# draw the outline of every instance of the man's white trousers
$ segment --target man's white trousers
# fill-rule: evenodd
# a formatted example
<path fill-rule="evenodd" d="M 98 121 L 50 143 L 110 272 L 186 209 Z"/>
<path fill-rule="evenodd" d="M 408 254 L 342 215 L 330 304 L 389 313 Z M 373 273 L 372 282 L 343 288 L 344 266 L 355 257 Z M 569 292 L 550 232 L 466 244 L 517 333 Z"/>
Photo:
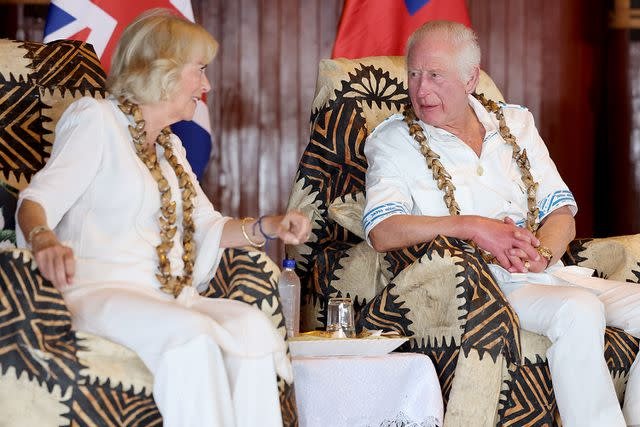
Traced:
<path fill-rule="evenodd" d="M 590 278 L 599 281 L 593 290 L 577 286 L 528 284 L 503 286 L 508 300 L 518 314 L 522 328 L 547 336 L 552 342 L 547 355 L 555 396 L 564 427 L 613 427 L 640 424 L 640 369 L 634 361 L 625 393 L 624 412 L 620 407 L 604 357 L 604 330 L 607 325 L 620 328 L 636 337 L 640 337 L 640 285 Z"/>

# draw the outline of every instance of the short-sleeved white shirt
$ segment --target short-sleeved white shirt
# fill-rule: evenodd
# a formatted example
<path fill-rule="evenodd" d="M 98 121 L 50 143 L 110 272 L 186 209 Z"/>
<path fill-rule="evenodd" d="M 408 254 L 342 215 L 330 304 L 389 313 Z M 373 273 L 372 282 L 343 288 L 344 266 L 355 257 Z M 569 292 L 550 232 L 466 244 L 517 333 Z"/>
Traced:
<path fill-rule="evenodd" d="M 500 135 L 498 122 L 494 114 L 490 114 L 474 97 L 469 96 L 469 102 L 486 131 L 480 156 L 456 136 L 444 130 L 420 122 L 432 150 L 440 156 L 441 163 L 451 176 L 455 189 L 454 194 L 462 215 L 476 215 L 499 219 L 509 216 L 520 226 L 524 225 L 528 211 L 526 192 L 519 169 L 512 157 L 513 151 Z M 369 164 L 366 177 L 366 205 L 363 217 L 363 224 L 366 235 L 381 221 L 393 215 L 405 214 L 435 216 L 450 215 L 443 198 L 444 192 L 437 188 L 436 183 L 417 142 L 411 136 L 401 114 L 395 114 L 379 125 L 368 138 L 364 150 Z M 532 176 L 538 184 L 536 197 L 540 221 L 554 210 L 563 206 L 569 206 L 575 216 L 577 207 L 574 197 L 560 176 L 535 126 L 532 115 L 524 107 L 502 104 L 506 122 L 521 148 L 525 150 L 530 162 Z"/>

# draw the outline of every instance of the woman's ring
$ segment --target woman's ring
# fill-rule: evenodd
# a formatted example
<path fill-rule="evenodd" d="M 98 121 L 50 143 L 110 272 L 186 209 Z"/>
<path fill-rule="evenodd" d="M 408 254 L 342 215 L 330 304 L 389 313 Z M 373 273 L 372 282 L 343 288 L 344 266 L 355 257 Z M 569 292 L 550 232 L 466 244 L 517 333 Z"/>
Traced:
<path fill-rule="evenodd" d="M 526 268 L 527 270 L 530 268 L 530 264 L 529 260 L 525 260 L 524 263 L 525 270 Z"/>

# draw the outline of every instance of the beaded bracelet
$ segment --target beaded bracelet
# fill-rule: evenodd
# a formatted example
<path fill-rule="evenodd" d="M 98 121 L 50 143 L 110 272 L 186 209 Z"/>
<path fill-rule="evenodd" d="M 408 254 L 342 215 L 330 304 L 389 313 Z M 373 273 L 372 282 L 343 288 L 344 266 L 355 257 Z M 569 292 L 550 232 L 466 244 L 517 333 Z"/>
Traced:
<path fill-rule="evenodd" d="M 241 224 L 241 230 L 244 237 L 247 241 L 248 243 L 254 247 L 259 248 L 265 245 L 266 241 L 265 239 L 265 241 L 261 243 L 257 243 L 252 240 L 247 233 L 245 227 L 247 222 L 254 220 L 255 219 L 250 217 L 246 217 L 242 219 Z"/>
<path fill-rule="evenodd" d="M 254 236 L 256 234 L 256 230 L 255 229 L 257 225 L 260 232 L 265 239 L 265 241 L 273 240 L 277 239 L 277 236 L 271 236 L 266 233 L 263 229 L 262 225 L 262 221 L 265 217 L 265 215 L 263 215 L 259 217 L 259 218 L 253 225 L 252 231 Z"/>

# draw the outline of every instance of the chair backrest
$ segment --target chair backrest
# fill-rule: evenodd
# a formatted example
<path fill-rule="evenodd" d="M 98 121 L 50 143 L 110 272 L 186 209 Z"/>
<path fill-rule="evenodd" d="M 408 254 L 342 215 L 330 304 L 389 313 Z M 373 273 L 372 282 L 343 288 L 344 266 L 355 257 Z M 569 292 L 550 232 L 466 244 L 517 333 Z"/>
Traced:
<path fill-rule="evenodd" d="M 320 327 L 323 320 L 327 297 L 348 293 L 356 298 L 356 306 L 371 297 L 383 284 L 385 271 L 372 269 L 376 254 L 369 253 L 362 243 L 363 233 L 361 221 L 364 202 L 366 159 L 364 155 L 364 143 L 370 132 L 383 120 L 392 114 L 400 112 L 409 101 L 406 82 L 405 57 L 382 56 L 350 60 L 342 58 L 321 61 L 312 109 L 310 141 L 301 159 L 289 202 L 288 209 L 299 209 L 307 213 L 312 220 L 313 236 L 307 244 L 287 247 L 287 253 L 297 259 L 303 288 L 303 328 Z M 477 91 L 496 101 L 502 101 L 503 97 L 491 79 L 483 71 Z M 354 273 L 347 273 L 346 259 L 363 256 L 363 266 Z M 349 275 L 351 290 L 338 282 Z M 356 244 L 360 247 L 354 255 Z"/>
<path fill-rule="evenodd" d="M 60 116 L 70 103 L 84 96 L 106 97 L 105 85 L 106 75 L 91 45 L 82 42 L 65 40 L 52 42 L 48 44 L 0 39 L 0 205 L 4 222 L 0 229 L 11 230 L 15 228 L 14 217 L 17 193 L 28 184 L 32 176 L 44 165 L 50 154 L 54 136 L 54 129 Z"/>
<path fill-rule="evenodd" d="M 405 56 L 380 56 L 355 59 L 338 58 L 334 59 L 324 59 L 320 61 L 315 93 L 312 108 L 314 112 L 327 105 L 332 100 L 336 100 L 340 95 L 353 98 L 360 101 L 366 128 L 370 132 L 383 120 L 391 114 L 387 109 L 389 105 L 383 101 L 391 102 L 401 100 L 405 103 L 407 98 L 406 71 Z M 503 96 L 492 80 L 485 72 L 481 70 L 477 93 L 484 93 L 487 97 L 496 101 L 504 101 Z M 344 87 L 350 84 L 351 92 L 343 92 Z M 364 106 L 361 101 L 367 101 Z"/>

